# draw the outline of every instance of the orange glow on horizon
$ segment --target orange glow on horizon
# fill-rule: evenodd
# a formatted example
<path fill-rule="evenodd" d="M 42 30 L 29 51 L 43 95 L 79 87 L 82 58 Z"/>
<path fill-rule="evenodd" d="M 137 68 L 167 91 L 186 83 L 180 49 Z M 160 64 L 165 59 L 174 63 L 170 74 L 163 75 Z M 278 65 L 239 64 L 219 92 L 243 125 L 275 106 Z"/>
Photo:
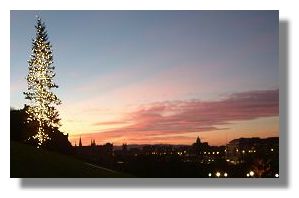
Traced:
<path fill-rule="evenodd" d="M 83 144 L 89 144 L 91 139 L 95 139 L 97 144 L 103 144 L 108 142 L 119 145 L 124 143 L 131 144 L 192 144 L 197 136 L 211 145 L 223 145 L 234 139 L 242 137 L 266 137 L 279 136 L 278 95 L 278 90 L 264 90 L 238 93 L 233 94 L 224 99 L 213 101 L 187 100 L 158 102 L 135 106 L 128 108 L 114 106 L 109 109 L 100 108 L 85 110 L 82 105 L 81 113 L 76 113 L 77 109 L 69 108 L 63 109 L 63 117 L 67 119 L 63 121 L 64 126 L 70 133 L 70 138 L 73 144 L 82 136 Z"/>
<path fill-rule="evenodd" d="M 140 132 L 136 134 L 121 132 L 121 128 L 119 133 L 112 133 L 106 132 L 90 134 L 82 134 L 70 135 L 70 140 L 73 146 L 77 143 L 78 146 L 79 139 L 81 136 L 83 145 L 90 145 L 90 141 L 94 139 L 98 145 L 108 143 L 112 143 L 115 145 L 122 145 L 123 143 L 132 144 L 179 144 L 190 145 L 195 142 L 196 138 L 199 136 L 203 142 L 207 142 L 213 146 L 225 145 L 231 140 L 243 137 L 245 138 L 258 137 L 262 138 L 273 137 L 279 137 L 279 117 L 271 117 L 269 118 L 261 118 L 253 120 L 247 121 L 237 122 L 229 125 L 227 129 L 213 131 L 203 132 L 195 132 L 191 133 L 189 132 L 177 134 L 156 135 L 160 133 L 150 135 L 146 135 L 146 132 Z"/>

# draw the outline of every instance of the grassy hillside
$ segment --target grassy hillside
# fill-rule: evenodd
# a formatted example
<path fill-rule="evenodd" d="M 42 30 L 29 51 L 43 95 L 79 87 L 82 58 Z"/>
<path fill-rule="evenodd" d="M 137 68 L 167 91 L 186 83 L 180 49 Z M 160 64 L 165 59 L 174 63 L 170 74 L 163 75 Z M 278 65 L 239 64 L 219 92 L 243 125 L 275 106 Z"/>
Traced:
<path fill-rule="evenodd" d="M 89 165 L 82 161 L 76 159 L 72 157 L 56 153 L 34 148 L 30 146 L 15 142 L 11 142 L 11 147 L 10 176 L 13 178 L 78 178 L 86 178 L 119 177 L 129 177 L 129 175 L 117 172 L 114 172 L 97 167 Z"/>

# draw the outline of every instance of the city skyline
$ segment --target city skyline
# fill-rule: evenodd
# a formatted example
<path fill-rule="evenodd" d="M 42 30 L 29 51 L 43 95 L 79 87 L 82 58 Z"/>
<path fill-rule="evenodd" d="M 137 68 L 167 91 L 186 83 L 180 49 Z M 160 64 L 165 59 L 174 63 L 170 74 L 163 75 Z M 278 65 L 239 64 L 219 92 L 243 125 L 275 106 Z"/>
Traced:
<path fill-rule="evenodd" d="M 11 107 L 22 108 L 26 102 L 22 93 L 26 88 L 27 61 L 30 54 L 31 40 L 34 36 L 35 15 L 39 15 L 46 23 L 50 40 L 53 46 L 54 64 L 57 75 L 55 80 L 59 86 L 56 93 L 62 100 L 62 105 L 58 107 L 62 120 L 61 130 L 68 133 L 73 144 L 81 136 L 84 144 L 90 143 L 90 139 L 95 139 L 97 143 L 112 142 L 117 145 L 123 143 L 136 144 L 191 144 L 197 136 L 213 145 L 222 145 L 233 139 L 241 137 L 264 137 L 279 136 L 278 43 L 278 11 L 273 11 L 11 11 Z"/>

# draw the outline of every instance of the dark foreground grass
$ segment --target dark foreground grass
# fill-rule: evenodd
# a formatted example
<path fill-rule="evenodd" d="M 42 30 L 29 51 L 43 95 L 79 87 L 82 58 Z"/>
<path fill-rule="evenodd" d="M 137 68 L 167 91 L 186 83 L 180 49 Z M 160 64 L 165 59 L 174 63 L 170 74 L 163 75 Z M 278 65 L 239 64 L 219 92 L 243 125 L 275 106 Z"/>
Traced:
<path fill-rule="evenodd" d="M 11 142 L 10 165 L 10 174 L 11 178 L 118 178 L 129 177 L 131 176 L 123 173 L 113 172 L 85 164 L 85 162 L 78 160 L 70 156 L 65 155 L 57 153 L 34 148 L 28 145 L 23 144 L 15 142 Z"/>

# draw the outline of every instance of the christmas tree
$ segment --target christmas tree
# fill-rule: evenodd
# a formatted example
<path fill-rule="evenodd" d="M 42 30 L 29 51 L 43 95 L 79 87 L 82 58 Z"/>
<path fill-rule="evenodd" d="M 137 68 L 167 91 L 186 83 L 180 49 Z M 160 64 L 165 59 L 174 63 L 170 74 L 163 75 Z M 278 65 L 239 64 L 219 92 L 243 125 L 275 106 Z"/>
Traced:
<path fill-rule="evenodd" d="M 53 60 L 52 47 L 48 39 L 45 23 L 38 17 L 36 27 L 36 37 L 33 41 L 32 46 L 32 53 L 28 62 L 28 66 L 29 70 L 28 75 L 26 79 L 28 84 L 28 91 L 24 92 L 25 96 L 30 102 L 26 110 L 27 116 L 27 123 L 36 126 L 34 129 L 34 134 L 31 138 L 37 141 L 37 146 L 38 148 L 45 142 L 50 139 L 50 133 L 54 132 L 54 128 L 59 126 L 59 116 L 58 112 L 54 106 L 61 104 L 60 100 L 51 89 L 59 87 L 52 81 L 55 75 L 54 71 Z"/>

